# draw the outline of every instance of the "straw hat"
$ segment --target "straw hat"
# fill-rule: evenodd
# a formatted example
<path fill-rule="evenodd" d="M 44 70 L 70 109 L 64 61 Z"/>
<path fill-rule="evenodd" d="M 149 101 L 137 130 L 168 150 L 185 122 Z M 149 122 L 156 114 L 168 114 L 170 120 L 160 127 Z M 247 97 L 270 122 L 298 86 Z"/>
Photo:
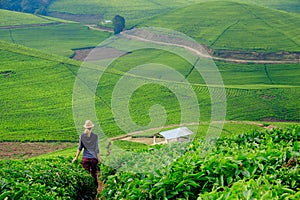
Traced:
<path fill-rule="evenodd" d="M 93 128 L 94 126 L 94 125 L 91 120 L 86 120 L 84 125 L 82 126 L 87 129 L 89 128 Z"/>

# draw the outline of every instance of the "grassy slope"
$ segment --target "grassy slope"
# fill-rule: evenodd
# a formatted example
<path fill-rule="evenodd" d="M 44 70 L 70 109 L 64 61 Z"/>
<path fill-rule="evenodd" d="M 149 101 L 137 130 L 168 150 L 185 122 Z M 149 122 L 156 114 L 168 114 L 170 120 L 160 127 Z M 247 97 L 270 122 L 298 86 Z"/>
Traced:
<path fill-rule="evenodd" d="M 146 18 L 150 17 L 167 12 L 173 9 L 184 7 L 188 5 L 204 2 L 210 2 L 215 0 L 162 0 L 154 0 L 150 1 L 144 0 L 138 0 L 130 1 L 130 5 L 127 0 L 114 0 L 110 1 L 100 0 L 87 0 L 83 2 L 82 1 L 62 0 L 56 0 L 50 7 L 50 11 L 54 11 L 70 13 L 77 14 L 103 14 L 106 19 L 111 19 L 114 15 L 119 14 L 123 16 L 128 20 L 130 25 L 138 21 L 142 18 Z M 256 4 L 267 7 L 299 13 L 300 9 L 298 3 L 293 0 L 282 1 L 280 0 L 269 0 L 263 1 L 255 0 L 245 0 L 241 1 L 235 0 L 240 2 Z"/>
<path fill-rule="evenodd" d="M 286 13 L 252 5 L 243 4 L 231 2 L 206 2 L 176 10 L 168 13 L 157 16 L 141 24 L 141 26 L 150 26 L 163 27 L 182 32 L 198 41 L 199 43 L 204 44 L 214 49 L 246 50 L 269 51 L 300 51 L 300 38 L 298 33 L 300 32 L 300 16 L 293 15 Z"/>
<path fill-rule="evenodd" d="M 11 71 L 15 72 L 8 77 L 2 74 L 0 78 L 1 92 L 0 110 L 2 122 L 0 126 L 0 134 L 2 139 L 19 140 L 77 140 L 78 136 L 74 129 L 72 110 L 72 92 L 77 69 L 79 65 L 75 62 L 59 56 L 53 56 L 20 46 L 1 42 L 1 59 L 0 72 Z M 299 88 L 290 86 L 299 86 L 299 82 L 276 82 L 281 88 L 266 85 L 260 78 L 264 73 L 260 70 L 252 71 L 251 74 L 255 74 L 257 78 L 247 80 L 245 87 L 249 84 L 258 84 L 250 89 L 239 89 L 234 79 L 235 69 L 225 65 L 221 72 L 229 76 L 223 80 L 227 83 L 228 112 L 227 120 L 259 120 L 267 117 L 282 120 L 299 120 L 299 104 L 297 100 L 300 96 Z M 168 89 L 158 86 L 146 85 L 137 90 L 132 96 L 130 103 L 130 110 L 132 119 L 143 126 L 149 123 L 148 109 L 155 104 L 162 104 L 169 114 L 167 124 L 177 124 L 180 120 L 178 103 L 174 95 Z M 108 72 L 100 79 L 97 95 L 102 98 L 96 98 L 97 114 L 105 132 L 111 136 L 123 133 L 115 124 L 110 108 L 106 105 L 111 105 L 111 94 L 117 81 L 121 78 L 120 73 L 114 74 Z M 123 57 L 111 66 L 111 68 L 126 71 L 130 68 L 129 62 L 134 61 L 136 65 L 140 63 L 147 63 L 146 60 L 166 64 L 172 66 L 178 71 L 184 72 L 188 65 L 184 60 L 169 53 L 156 52 L 148 50 L 146 57 L 144 52 L 135 52 Z M 201 122 L 209 120 L 210 112 L 210 98 L 207 89 L 197 83 L 193 87 L 198 96 L 201 113 Z M 299 69 L 290 74 L 282 71 L 288 75 L 290 80 L 295 80 L 299 75 Z M 260 88 L 265 85 L 265 89 Z M 173 64 L 168 62 L 172 60 Z"/>
<path fill-rule="evenodd" d="M 1 15 L 0 22 L 0 26 L 13 26 L 20 25 L 39 24 L 43 24 L 57 22 L 66 22 L 63 20 L 58 19 L 54 18 L 42 17 L 36 15 L 25 13 L 23 13 L 11 11 L 0 9 L 0 17 Z"/>
<path fill-rule="evenodd" d="M 98 45 L 99 43 L 110 35 L 109 33 L 90 30 L 80 24 L 61 24 L 59 25 L 46 26 L 40 27 L 36 27 L 17 29 L 6 29 L 0 30 L 0 38 L 5 41 L 23 45 L 33 48 L 39 49 L 45 51 L 49 53 L 56 54 L 70 57 L 73 53 L 72 49 L 74 48 L 94 46 Z"/>
<path fill-rule="evenodd" d="M 225 83 L 227 99 L 227 120 L 253 120 L 255 121 L 271 119 L 278 120 L 299 120 L 298 114 L 300 109 L 299 104 L 300 91 L 299 89 L 300 83 L 298 78 L 300 74 L 299 65 L 249 65 L 233 64 L 218 62 L 217 65 Z M 179 123 L 180 119 L 178 102 L 174 94 L 164 87 L 151 85 L 145 85 L 135 91 L 130 100 L 130 117 L 133 121 L 142 126 L 146 126 L 150 121 L 148 113 L 151 106 L 158 104 L 163 105 L 167 112 L 167 124 L 175 124 Z M 164 64 L 171 67 L 184 75 L 190 70 L 191 66 L 182 59 L 167 52 L 151 50 L 133 52 L 117 61 L 110 67 L 125 72 L 136 66 L 147 63 L 157 63 Z M 97 96 L 102 98 L 97 98 L 96 103 L 99 118 L 101 119 L 103 128 L 111 135 L 115 135 L 122 132 L 116 125 L 109 106 L 111 103 L 112 93 L 116 84 L 122 76 L 119 75 L 104 74 L 101 79 L 97 91 Z M 193 88 L 198 97 L 199 105 L 201 113 L 201 121 L 208 121 L 210 116 L 210 95 L 200 75 L 194 71 L 187 80 L 193 84 Z M 182 87 L 179 83 L 178 87 Z M 152 72 L 155 72 L 155 67 Z"/>
<path fill-rule="evenodd" d="M 8 76 L 0 75 L 1 91 L 0 110 L 1 120 L 0 131 L 1 139 L 15 140 L 77 140 L 78 136 L 75 132 L 72 117 L 72 89 L 75 78 L 74 74 L 78 68 L 78 64 L 65 59 L 61 57 L 53 56 L 20 46 L 9 44 L 4 42 L 0 42 L 0 50 L 1 60 L 0 71 L 12 71 L 15 73 Z"/>
<path fill-rule="evenodd" d="M 300 39 L 299 35 L 300 29 L 300 17 L 255 6 L 226 2 L 206 2 L 208 3 L 199 4 L 163 14 L 150 20 L 146 20 L 142 26 L 156 26 L 168 28 L 180 31 L 192 37 L 201 43 L 215 49 L 257 50 L 258 51 L 299 51 Z M 48 52 L 66 56 L 70 56 L 72 53 L 71 49 L 77 47 L 94 46 L 108 36 L 108 34 L 94 31 L 90 31 L 78 24 L 67 24 L 47 27 L 39 27 L 22 29 L 0 30 L 1 39 L 7 41 L 16 43 L 43 50 Z M 139 1 L 138 5 L 143 3 Z"/>
<path fill-rule="evenodd" d="M 1 131 L 5 139 L 72 139 L 77 138 L 73 128 L 71 104 L 72 87 L 75 79 L 74 74 L 77 69 L 78 65 L 73 66 L 65 63 L 60 57 L 52 56 L 18 46 L 11 46 L 5 43 L 1 43 L 1 62 L 0 71 L 12 70 L 17 73 L 8 78 L 1 76 L 1 96 L 5 97 L 1 99 L 3 120 Z M 299 87 L 299 65 L 243 65 L 223 63 L 217 63 L 227 88 L 228 106 L 227 120 L 259 120 L 266 119 L 289 120 L 299 120 L 299 104 L 297 100 L 300 96 Z M 149 124 L 148 108 L 158 103 L 165 106 L 168 114 L 167 124 L 179 123 L 180 117 L 175 96 L 167 89 L 156 86 L 145 86 L 136 91 L 131 101 L 130 110 L 132 114 L 132 119 L 141 125 Z M 87 32 L 79 33 L 78 37 L 69 44 L 63 43 L 68 35 L 56 29 L 67 31 L 71 26 L 74 33 L 80 25 L 75 25 L 40 27 L 34 31 L 30 29 L 14 30 L 20 41 L 27 39 L 29 43 L 29 35 L 41 32 L 37 41 L 31 41 L 33 46 L 41 49 L 46 47 L 45 51 L 66 55 L 65 50 L 73 47 L 75 40 L 82 44 L 80 41 L 84 36 Z M 149 50 L 148 52 L 142 51 L 133 53 L 123 57 L 111 67 L 125 72 L 133 66 L 151 61 L 170 65 L 185 76 L 192 67 L 183 60 L 168 53 L 157 52 Z M 121 76 L 109 73 L 101 78 L 97 92 L 99 97 L 96 101 L 98 116 L 103 124 L 104 130 L 111 135 L 116 135 L 122 133 L 117 127 L 109 107 L 114 86 Z M 208 121 L 210 116 L 210 99 L 207 88 L 198 84 L 203 84 L 201 77 L 194 72 L 188 78 L 189 82 L 194 84 L 193 88 L 198 95 L 202 121 Z M 53 38 L 51 46 L 46 40 Z"/>

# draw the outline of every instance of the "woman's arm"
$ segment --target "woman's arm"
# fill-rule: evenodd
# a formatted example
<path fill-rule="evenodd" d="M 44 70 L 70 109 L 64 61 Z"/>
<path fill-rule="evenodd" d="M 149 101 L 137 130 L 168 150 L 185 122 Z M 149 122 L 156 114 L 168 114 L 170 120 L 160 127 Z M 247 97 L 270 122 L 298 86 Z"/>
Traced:
<path fill-rule="evenodd" d="M 99 163 L 103 162 L 102 161 L 100 155 L 100 153 L 97 153 L 98 164 Z"/>
<path fill-rule="evenodd" d="M 78 149 L 75 157 L 72 161 L 73 164 L 78 158 L 81 152 L 82 151 Z"/>

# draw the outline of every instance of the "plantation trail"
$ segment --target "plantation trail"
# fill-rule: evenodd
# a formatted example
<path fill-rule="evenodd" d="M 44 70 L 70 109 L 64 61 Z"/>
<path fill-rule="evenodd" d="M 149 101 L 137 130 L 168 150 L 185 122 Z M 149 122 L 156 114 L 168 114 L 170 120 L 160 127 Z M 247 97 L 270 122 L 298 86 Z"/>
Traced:
<path fill-rule="evenodd" d="M 171 46 L 175 46 L 184 48 L 193 53 L 194 53 L 199 56 L 204 58 L 208 58 L 220 61 L 232 62 L 237 63 L 245 63 L 268 64 L 291 64 L 300 63 L 300 54 L 294 53 L 277 54 L 278 57 L 284 56 L 281 60 L 261 59 L 248 59 L 234 58 L 236 53 L 236 55 L 240 54 L 240 52 L 227 51 L 227 55 L 225 52 L 225 57 L 214 56 L 209 54 L 205 52 L 200 51 L 196 49 L 186 45 L 166 42 L 158 41 L 151 39 L 130 34 L 127 34 L 127 31 L 123 31 L 120 35 L 128 38 L 131 39 L 163 45 Z M 32 27 L 51 26 L 60 24 L 64 24 L 64 22 L 49 22 L 51 23 L 29 24 L 9 26 L 0 26 L 0 29 L 7 29 L 28 28 Z M 89 29 L 93 30 L 102 31 L 113 33 L 113 31 L 111 28 L 101 27 L 91 24 L 90 25 L 86 25 Z M 149 37 L 149 32 L 144 30 L 144 34 L 142 35 L 148 35 Z M 249 52 L 249 54 L 257 54 L 254 52 Z M 275 55 L 276 57 L 276 53 L 274 53 Z"/>
<path fill-rule="evenodd" d="M 0 26 L 0 29 L 12 29 L 25 28 L 38 27 L 47 26 L 51 26 L 61 24 L 65 24 L 62 22 L 51 22 L 49 23 L 32 24 L 25 24 L 21 25 L 5 26 Z"/>
<path fill-rule="evenodd" d="M 113 33 L 113 29 L 104 27 L 102 27 L 95 25 L 84 25 L 93 30 L 108 32 Z"/>
<path fill-rule="evenodd" d="M 48 153 L 63 149 L 77 145 L 77 143 L 65 142 L 14 142 L 1 142 L 0 145 L 0 159 L 24 159 L 29 158 Z"/>
<path fill-rule="evenodd" d="M 127 31 L 123 31 L 120 35 L 125 37 L 129 39 L 137 40 L 151 43 L 169 46 L 173 46 L 180 47 L 184 48 L 193 53 L 203 58 L 208 58 L 220 61 L 232 62 L 237 63 L 246 63 L 267 64 L 287 64 L 300 63 L 300 54 L 293 55 L 294 59 L 278 60 L 274 60 L 260 59 L 262 60 L 256 59 L 241 59 L 231 58 L 227 54 L 227 58 L 215 56 L 208 54 L 207 52 L 201 51 L 184 44 L 180 44 L 160 41 L 160 40 L 159 36 L 155 35 L 156 38 L 158 38 L 158 41 L 153 39 L 152 40 L 153 34 L 148 31 L 142 30 L 143 31 L 138 31 L 140 35 L 127 34 Z M 169 39 L 164 36 L 164 40 Z M 169 41 L 173 41 L 172 40 L 171 36 Z M 141 37 L 141 35 L 145 36 L 146 37 Z M 234 54 L 233 51 L 232 54 Z"/>
<path fill-rule="evenodd" d="M 137 131 L 125 134 L 110 138 L 111 143 L 112 142 L 118 140 L 131 140 L 132 142 L 132 139 L 130 139 L 132 136 L 141 134 L 145 132 L 152 131 L 159 131 L 164 128 L 164 129 L 167 128 L 167 129 L 171 128 L 175 128 L 181 126 L 191 126 L 196 125 L 205 124 L 209 125 L 209 122 L 201 122 L 203 123 L 195 122 L 190 122 L 192 123 L 177 124 L 167 125 L 167 126 L 151 128 L 146 130 Z M 239 124 L 245 124 L 252 125 L 264 128 L 268 130 L 270 130 L 274 128 L 276 128 L 276 126 L 270 125 L 266 126 L 263 124 L 257 122 L 249 121 L 215 121 L 211 123 L 214 124 L 226 123 Z M 149 141 L 149 138 L 146 138 L 144 139 L 146 143 Z M 150 139 L 151 141 L 153 140 L 151 139 Z"/>

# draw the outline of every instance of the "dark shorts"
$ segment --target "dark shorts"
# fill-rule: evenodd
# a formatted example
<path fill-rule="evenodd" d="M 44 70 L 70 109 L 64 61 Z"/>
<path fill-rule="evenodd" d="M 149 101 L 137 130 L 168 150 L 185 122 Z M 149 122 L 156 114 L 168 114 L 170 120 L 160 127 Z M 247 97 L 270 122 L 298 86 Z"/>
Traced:
<path fill-rule="evenodd" d="M 99 170 L 98 165 L 98 160 L 95 158 L 82 158 L 82 165 L 86 170 L 90 172 L 91 175 L 94 179 L 96 184 L 98 184 L 97 181 L 97 174 Z"/>

